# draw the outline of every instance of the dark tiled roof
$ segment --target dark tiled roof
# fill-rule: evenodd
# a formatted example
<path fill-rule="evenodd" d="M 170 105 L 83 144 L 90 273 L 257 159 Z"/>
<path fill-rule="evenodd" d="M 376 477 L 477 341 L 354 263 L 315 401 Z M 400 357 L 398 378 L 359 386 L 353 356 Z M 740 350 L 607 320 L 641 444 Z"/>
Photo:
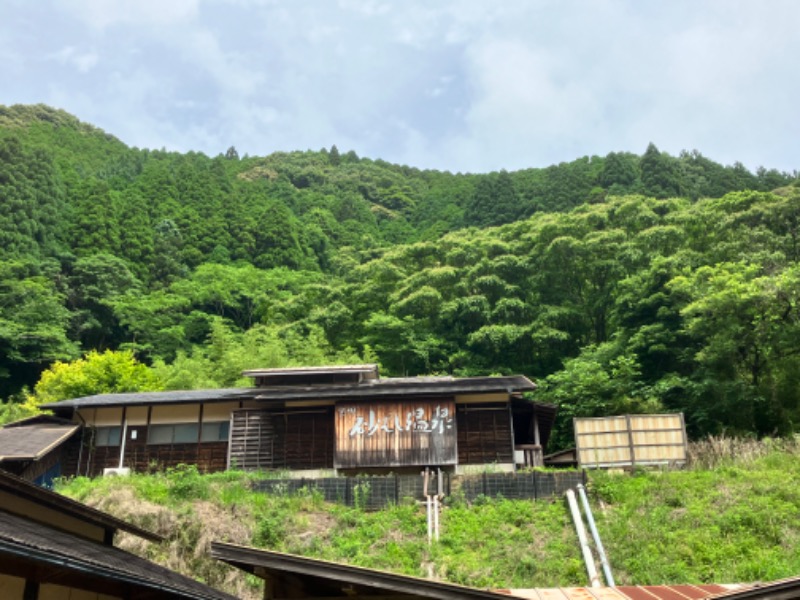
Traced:
<path fill-rule="evenodd" d="M 58 413 L 63 409 L 124 406 L 128 405 L 157 404 L 173 404 L 203 402 L 230 401 L 253 396 L 256 391 L 256 388 L 224 388 L 221 389 L 183 390 L 178 391 L 115 393 L 101 394 L 66 400 L 59 402 L 42 405 L 42 408 L 52 410 Z"/>
<path fill-rule="evenodd" d="M 146 560 L 114 547 L 105 546 L 25 519 L 0 510 L 0 558 L 4 557 L 8 560 L 23 558 L 28 561 L 81 575 L 87 582 L 96 579 L 148 589 L 161 595 L 173 594 L 180 598 L 196 600 L 232 600 L 233 596 L 221 592 Z"/>
<path fill-rule="evenodd" d="M 359 365 L 338 365 L 328 366 L 274 368 L 245 370 L 242 374 L 249 377 L 256 377 L 276 375 L 303 375 L 353 373 L 373 374 L 377 375 L 378 369 L 377 364 L 363 364 Z"/>
<path fill-rule="evenodd" d="M 145 539 L 158 542 L 163 541 L 163 537 L 154 533 L 121 520 L 108 514 L 41 487 L 4 471 L 0 470 L 0 491 L 13 495 L 25 501 L 56 510 L 63 514 L 70 516 L 92 525 L 112 531 L 121 530 Z M 6 508 L 0 505 L 0 509 Z"/>
<path fill-rule="evenodd" d="M 377 399 L 401 396 L 427 396 L 449 394 L 474 394 L 498 392 L 505 392 L 509 393 L 535 390 L 537 386 L 523 375 L 503 377 L 480 377 L 464 378 L 442 377 L 424 377 L 390 378 L 358 383 L 323 386 L 295 386 L 258 388 L 256 398 L 260 400 L 348 399 Z"/>
<path fill-rule="evenodd" d="M 277 597 L 322 597 L 351 595 L 355 597 L 395 597 L 445 600 L 476 599 L 579 600 L 698 600 L 713 597 L 748 600 L 780 597 L 766 594 L 757 595 L 749 585 L 695 585 L 546 588 L 528 589 L 502 589 L 484 590 L 310 558 L 224 543 L 212 542 L 211 556 L 251 573 L 259 570 L 259 576 L 268 578 L 275 589 Z M 775 590 L 795 592 L 795 595 L 779 596 L 788 599 L 797 597 L 799 578 L 764 586 L 764 591 L 775 584 Z"/>
<path fill-rule="evenodd" d="M 79 429 L 79 425 L 75 424 L 55 423 L 48 422 L 9 426 L 0 429 L 0 462 L 7 460 L 37 460 L 68 439 Z"/>
<path fill-rule="evenodd" d="M 537 386 L 523 375 L 501 377 L 477 377 L 465 378 L 443 377 L 423 377 L 389 378 L 356 383 L 321 385 L 299 385 L 253 388 L 107 394 L 96 395 L 43 405 L 47 409 L 60 413 L 66 409 L 157 404 L 171 404 L 236 400 L 250 398 L 267 401 L 284 401 L 314 399 L 377 399 L 401 396 L 427 396 L 431 395 L 534 391 Z"/>
<path fill-rule="evenodd" d="M 339 597 L 352 596 L 359 597 L 380 596 L 384 597 L 429 598 L 442 600 L 475 599 L 497 600 L 508 599 L 508 595 L 495 592 L 364 568 L 288 554 L 216 542 L 211 544 L 211 556 L 251 573 L 258 570 L 261 577 L 269 577 L 271 585 L 275 586 L 276 597 Z"/>
<path fill-rule="evenodd" d="M 788 600 L 800 597 L 800 577 L 793 577 L 766 583 L 758 583 L 723 592 L 713 596 L 713 599 L 728 600 Z"/>

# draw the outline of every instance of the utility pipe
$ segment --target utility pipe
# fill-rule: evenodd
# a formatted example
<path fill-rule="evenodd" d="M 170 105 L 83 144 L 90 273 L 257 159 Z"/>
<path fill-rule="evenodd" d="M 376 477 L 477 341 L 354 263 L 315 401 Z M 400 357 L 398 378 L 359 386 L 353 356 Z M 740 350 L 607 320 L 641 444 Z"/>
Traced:
<path fill-rule="evenodd" d="M 118 469 L 123 469 L 125 448 L 126 442 L 128 423 L 126 418 L 123 423 L 122 435 L 120 451 L 119 465 Z"/>
<path fill-rule="evenodd" d="M 423 472 L 423 493 L 426 498 L 427 533 L 429 546 L 431 544 L 432 538 L 432 529 L 433 525 L 432 514 L 432 500 L 428 490 L 429 480 L 429 470 L 427 466 Z"/>
<path fill-rule="evenodd" d="M 439 509 L 440 509 L 438 496 L 433 494 L 432 498 L 433 508 L 434 530 L 434 539 L 438 542 L 440 538 L 439 535 Z"/>
<path fill-rule="evenodd" d="M 577 488 L 592 536 L 598 553 L 605 578 L 608 586 L 615 587 L 615 583 L 612 571 L 598 531 L 588 499 L 585 488 L 582 484 L 577 484 Z"/>
<path fill-rule="evenodd" d="M 591 587 L 596 588 L 601 587 L 600 580 L 591 551 L 580 511 L 576 500 L 574 491 L 570 489 L 566 491 L 566 495 L 579 540 Z"/>

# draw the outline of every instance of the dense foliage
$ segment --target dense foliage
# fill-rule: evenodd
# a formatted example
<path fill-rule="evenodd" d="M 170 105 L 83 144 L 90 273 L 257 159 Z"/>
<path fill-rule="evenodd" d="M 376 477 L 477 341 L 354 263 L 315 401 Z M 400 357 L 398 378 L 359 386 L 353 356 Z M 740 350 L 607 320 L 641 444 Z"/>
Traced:
<path fill-rule="evenodd" d="M 441 541 L 428 547 L 425 508 L 409 501 L 375 512 L 326 503 L 321 496 L 305 490 L 295 496 L 251 491 L 249 483 L 265 474 L 228 472 L 203 476 L 189 467 L 150 475 L 139 474 L 126 478 L 75 479 L 61 483 L 61 492 L 164 535 L 168 541 L 156 546 L 127 537 L 122 542 L 128 549 L 244 598 L 261 598 L 261 593 L 242 573 L 208 557 L 209 541 L 219 540 L 486 588 L 574 587 L 587 584 L 578 541 L 564 499 L 533 501 L 482 498 L 469 506 L 457 492 L 446 500 L 441 519 Z M 618 585 L 647 585 L 770 581 L 795 575 L 800 569 L 800 491 L 795 483 L 800 474 L 797 442 L 714 439 L 690 448 L 695 463 L 685 470 L 672 472 L 637 472 L 633 475 L 613 475 L 597 471 L 589 472 L 589 489 L 594 515 Z"/>
<path fill-rule="evenodd" d="M 574 416 L 649 410 L 684 410 L 693 435 L 724 430 L 767 434 L 792 432 L 800 416 L 799 312 L 800 194 L 796 174 L 716 164 L 696 151 L 673 157 L 650 145 L 641 156 L 619 152 L 544 168 L 476 175 L 428 171 L 363 158 L 337 149 L 240 157 L 234 147 L 216 157 L 135 149 L 63 112 L 42 106 L 0 107 L 0 395 L 11 400 L 3 412 L 16 415 L 15 404 L 55 361 L 70 362 L 91 351 L 130 351 L 153 372 L 154 386 L 170 388 L 235 385 L 243 368 L 376 360 L 387 375 L 450 373 L 461 375 L 521 372 L 540 381 L 539 399 L 559 403 L 564 425 Z M 570 432 L 561 424 L 557 440 L 566 444 Z"/>

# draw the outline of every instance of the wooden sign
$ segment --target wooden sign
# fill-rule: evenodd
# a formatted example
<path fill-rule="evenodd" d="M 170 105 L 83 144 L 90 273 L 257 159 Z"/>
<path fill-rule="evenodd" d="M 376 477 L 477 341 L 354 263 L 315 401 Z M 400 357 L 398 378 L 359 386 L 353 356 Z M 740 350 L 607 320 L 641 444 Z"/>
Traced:
<path fill-rule="evenodd" d="M 335 410 L 336 434 L 335 467 L 340 468 L 371 467 L 429 466 L 455 464 L 457 459 L 455 405 L 454 399 L 424 400 L 390 402 L 346 402 L 338 403 Z"/>

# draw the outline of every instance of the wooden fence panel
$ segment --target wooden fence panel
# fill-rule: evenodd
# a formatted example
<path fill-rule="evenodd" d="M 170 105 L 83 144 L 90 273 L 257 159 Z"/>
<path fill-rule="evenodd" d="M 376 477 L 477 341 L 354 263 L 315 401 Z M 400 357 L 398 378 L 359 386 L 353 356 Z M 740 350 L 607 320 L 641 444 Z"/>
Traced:
<path fill-rule="evenodd" d="M 579 466 L 586 468 L 609 468 L 613 467 L 626 468 L 635 466 L 660 465 L 683 465 L 686 461 L 687 437 L 682 413 L 657 415 L 630 415 L 596 418 L 578 418 L 574 420 L 575 437 Z"/>

